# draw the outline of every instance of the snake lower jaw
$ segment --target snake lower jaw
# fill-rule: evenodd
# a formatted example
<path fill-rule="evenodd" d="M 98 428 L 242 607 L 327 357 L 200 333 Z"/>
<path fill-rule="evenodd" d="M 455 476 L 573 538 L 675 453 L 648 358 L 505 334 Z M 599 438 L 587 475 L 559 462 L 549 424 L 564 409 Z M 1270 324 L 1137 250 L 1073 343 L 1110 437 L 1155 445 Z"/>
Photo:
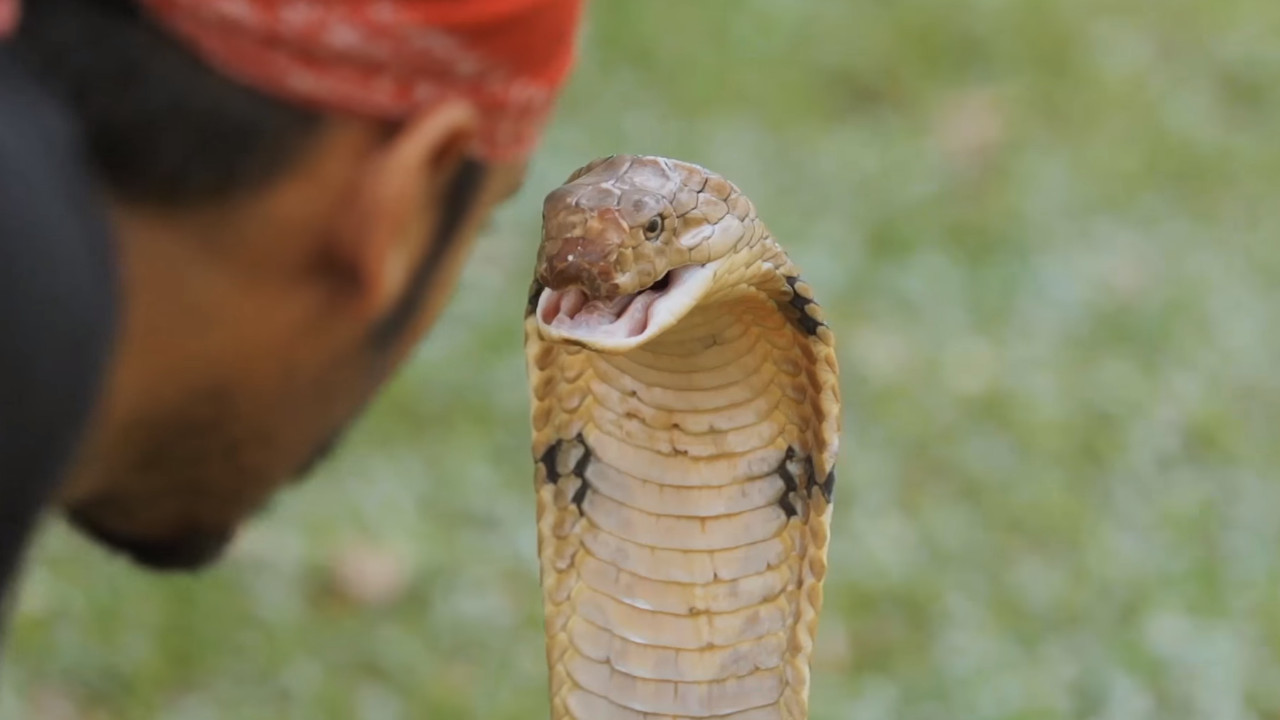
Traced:
<path fill-rule="evenodd" d="M 713 284 L 718 263 L 692 265 L 673 269 L 665 277 L 665 288 L 661 280 L 645 290 L 609 300 L 588 301 L 585 293 L 576 287 L 557 290 L 545 288 L 539 296 L 536 312 L 539 333 L 544 341 L 582 346 L 597 352 L 620 353 L 640 347 L 676 324 L 701 300 Z"/>

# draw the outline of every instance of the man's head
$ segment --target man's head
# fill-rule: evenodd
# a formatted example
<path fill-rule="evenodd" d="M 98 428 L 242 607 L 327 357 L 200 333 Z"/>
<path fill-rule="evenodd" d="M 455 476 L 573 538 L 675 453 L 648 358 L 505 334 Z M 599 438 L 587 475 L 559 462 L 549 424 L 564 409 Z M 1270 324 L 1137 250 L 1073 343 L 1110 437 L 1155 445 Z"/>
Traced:
<path fill-rule="evenodd" d="M 59 500 L 76 526 L 152 567 L 194 568 L 215 559 L 240 522 L 319 459 L 433 322 L 450 294 L 473 237 L 495 207 L 519 186 L 527 154 L 569 64 L 579 9 L 577 0 L 451 1 L 144 0 L 40 0 L 25 7 L 15 46 L 37 76 L 65 99 L 83 126 L 91 162 L 115 223 L 123 305 L 113 366 L 94 429 Z M 523 24 L 540 39 L 513 56 Z"/>

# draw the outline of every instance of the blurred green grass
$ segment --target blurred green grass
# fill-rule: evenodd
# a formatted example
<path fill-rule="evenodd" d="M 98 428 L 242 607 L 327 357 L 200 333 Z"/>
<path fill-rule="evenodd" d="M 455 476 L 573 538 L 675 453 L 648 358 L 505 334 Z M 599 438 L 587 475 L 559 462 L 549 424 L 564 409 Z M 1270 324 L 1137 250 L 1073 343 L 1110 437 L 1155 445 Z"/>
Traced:
<path fill-rule="evenodd" d="M 255 522 L 227 564 L 198 578 L 145 576 L 53 524 L 43 535 L 20 595 L 0 699 L 3 720 L 542 718 L 546 708 L 520 316 L 534 251 L 541 196 L 589 158 L 620 151 L 664 154 L 703 163 L 742 185 L 816 288 L 840 342 L 847 421 L 827 593 L 813 687 L 813 719 L 1248 719 L 1280 716 L 1279 451 L 1270 440 L 1280 423 L 1279 322 L 1280 213 L 1271 201 L 1280 189 L 1280 4 L 1260 0 L 808 1 L 594 3 L 580 66 L 524 190 L 481 241 L 447 315 L 335 460 Z M 333 556 L 369 542 L 402 559 L 409 583 L 402 598 L 385 608 L 341 601 L 326 586 Z"/>

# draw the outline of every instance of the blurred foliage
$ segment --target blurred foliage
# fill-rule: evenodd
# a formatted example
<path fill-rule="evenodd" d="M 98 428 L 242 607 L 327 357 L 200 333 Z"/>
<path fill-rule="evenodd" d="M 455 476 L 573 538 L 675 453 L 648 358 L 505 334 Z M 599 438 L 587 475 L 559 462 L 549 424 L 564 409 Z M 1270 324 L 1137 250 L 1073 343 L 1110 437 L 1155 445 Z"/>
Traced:
<path fill-rule="evenodd" d="M 1280 248 L 1277 244 L 1280 104 L 1280 4 L 1258 0 L 929 0 L 806 2 L 652 0 L 593 4 L 579 68 L 526 186 L 480 243 L 447 315 L 335 460 L 254 523 L 224 566 L 199 577 L 149 577 L 54 525 L 43 536 L 20 598 L 0 702 L 0 719 L 530 719 L 547 716 L 520 317 L 537 238 L 541 196 L 589 158 L 620 151 L 664 154 L 708 165 L 743 187 L 814 285 L 840 341 L 847 423 L 828 587 L 813 687 L 814 720 L 1247 719 L 1280 715 L 1280 578 L 1276 426 L 1280 426 Z M 390 599 L 356 603 L 334 589 L 332 563 L 355 545 L 388 559 Z"/>

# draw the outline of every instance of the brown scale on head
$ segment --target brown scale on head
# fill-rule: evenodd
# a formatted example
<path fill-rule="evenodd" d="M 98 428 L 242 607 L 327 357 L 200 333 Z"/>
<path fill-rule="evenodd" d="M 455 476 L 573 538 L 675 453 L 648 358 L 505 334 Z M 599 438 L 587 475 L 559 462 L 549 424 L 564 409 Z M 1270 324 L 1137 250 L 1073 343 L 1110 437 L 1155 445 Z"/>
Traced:
<path fill-rule="evenodd" d="M 660 158 L 617 155 L 594 161 L 573 174 L 564 185 L 548 194 L 543 206 L 544 227 L 537 260 L 537 278 L 543 285 L 557 291 L 579 286 L 590 299 L 611 298 L 643 290 L 660 280 L 669 269 L 694 262 L 689 249 L 678 240 L 721 218 L 694 212 L 699 206 L 699 195 L 710 182 L 706 170 Z M 728 182 L 718 181 L 725 186 L 725 195 L 729 194 Z"/>
<path fill-rule="evenodd" d="M 549 193 L 544 200 L 542 238 L 536 261 L 536 280 L 543 288 L 538 313 L 544 325 L 560 330 L 561 339 L 578 342 L 611 338 L 616 341 L 633 340 L 675 320 L 714 279 L 716 263 L 751 233 L 746 232 L 755 215 L 749 203 L 730 182 L 698 166 L 658 157 L 618 155 L 595 160 L 573 173 L 562 186 Z"/>

